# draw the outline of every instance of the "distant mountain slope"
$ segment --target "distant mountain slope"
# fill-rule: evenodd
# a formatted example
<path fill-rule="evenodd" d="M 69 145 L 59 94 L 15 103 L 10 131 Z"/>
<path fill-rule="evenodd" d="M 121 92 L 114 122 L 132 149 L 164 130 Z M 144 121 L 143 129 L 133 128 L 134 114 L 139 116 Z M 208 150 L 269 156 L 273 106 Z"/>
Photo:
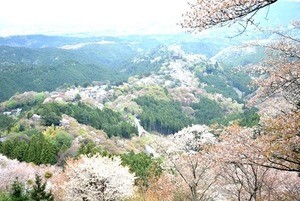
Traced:
<path fill-rule="evenodd" d="M 134 43 L 139 44 L 143 44 L 138 46 L 141 48 L 146 49 L 152 48 L 162 43 L 156 39 L 152 36 L 134 36 L 136 35 L 128 36 L 117 37 L 109 36 L 85 37 L 56 36 L 38 35 L 25 35 L 23 36 L 18 36 L 0 37 L 0 45 L 4 45 L 14 47 L 42 48 L 47 47 L 54 47 L 58 48 L 63 46 L 83 44 L 94 44 L 103 41 L 107 41 L 111 43 L 125 43 L 132 44 Z"/>
<path fill-rule="evenodd" d="M 260 61 L 264 56 L 263 50 L 250 48 L 238 49 L 241 44 L 247 44 L 243 37 L 235 38 L 231 40 L 220 35 L 202 35 L 198 36 L 182 34 L 176 34 L 172 35 L 127 36 L 117 37 L 89 37 L 85 38 L 75 37 L 51 36 L 38 35 L 20 36 L 16 36 L 0 38 L 0 102 L 15 94 L 16 92 L 54 90 L 64 84 L 71 85 L 77 84 L 81 85 L 95 81 L 108 81 L 116 83 L 121 83 L 134 75 L 148 75 L 152 72 L 158 72 L 171 59 L 182 59 L 178 53 L 173 53 L 167 48 L 174 45 L 179 45 L 181 51 L 190 56 L 197 55 L 201 55 L 208 59 L 212 59 L 222 66 L 227 68 L 220 71 L 212 73 L 210 67 L 204 61 L 202 68 L 196 66 L 203 61 L 195 61 L 191 66 L 198 67 L 193 69 L 206 86 L 206 89 L 212 92 L 217 92 L 237 100 L 238 93 L 250 93 L 244 85 L 247 81 L 241 85 L 236 83 L 242 80 L 240 75 L 234 76 L 229 72 L 232 67 L 234 67 Z M 261 38 L 266 41 L 276 38 L 276 36 L 269 34 L 253 34 L 247 40 L 252 40 L 259 41 Z"/>
<path fill-rule="evenodd" d="M 25 35 L 23 36 L 13 36 L 0 38 L 0 44 L 3 45 L 14 47 L 26 47 L 33 48 L 54 47 L 58 47 L 69 44 L 74 44 L 82 42 L 89 42 L 94 40 L 92 39 L 88 39 L 68 37 L 59 36 L 55 36 L 35 35 Z"/>
<path fill-rule="evenodd" d="M 20 47 L 0 46 L 0 101 L 5 100 L 17 92 L 21 93 L 27 91 L 52 91 L 64 84 L 72 85 L 77 84 L 81 85 L 95 81 L 109 81 L 115 83 L 125 81 L 128 77 L 132 75 L 149 73 L 154 70 L 158 70 L 160 66 L 155 63 L 150 62 L 151 58 L 139 64 L 135 62 L 135 58 L 144 55 L 145 50 L 139 47 L 139 44 L 135 44 L 122 42 L 121 43 L 113 42 L 101 44 L 102 43 L 78 43 L 81 45 L 70 45 L 59 48 L 32 48 Z M 148 54 L 156 54 L 155 49 Z"/>
<path fill-rule="evenodd" d="M 0 94 L 0 100 L 2 101 L 8 98 L 17 92 L 21 92 L 33 90 L 38 91 L 43 91 L 47 90 L 51 91 L 64 84 L 78 84 L 89 83 L 98 80 L 120 81 L 126 79 L 126 75 L 122 75 L 118 70 L 107 66 L 104 64 L 99 64 L 102 62 L 96 62 L 82 54 L 72 51 L 50 48 L 35 49 L 0 46 L 0 87 L 1 85 Z"/>
<path fill-rule="evenodd" d="M 16 36 L 0 38 L 0 83 L 1 87 L 0 92 L 0 102 L 19 92 L 20 93 L 31 90 L 40 91 L 47 90 L 51 91 L 64 84 L 79 84 L 90 83 L 94 81 L 105 81 L 118 82 L 126 80 L 131 74 L 136 72 L 130 71 L 122 72 L 123 69 L 131 65 L 133 58 L 161 43 L 150 37 L 140 37 L 136 36 L 126 37 L 96 37 L 82 38 L 55 36 L 33 35 L 28 36 Z"/>
<path fill-rule="evenodd" d="M 164 134 L 171 134 L 191 124 L 212 124 L 217 122 L 226 124 L 235 119 L 243 118 L 243 100 L 246 95 L 253 92 L 248 86 L 251 78 L 244 74 L 235 74 L 231 70 L 214 61 L 207 59 L 205 55 L 188 53 L 179 45 L 162 45 L 133 58 L 126 63 L 121 71 L 117 68 L 107 68 L 89 64 L 83 64 L 74 60 L 62 60 L 65 50 L 59 50 L 61 54 L 60 59 L 55 60 L 53 66 L 27 65 L 33 62 L 21 58 L 13 59 L 9 62 L 15 61 L 10 67 L 13 71 L 3 70 L 3 76 L 1 80 L 7 83 L 5 87 L 6 91 L 17 89 L 9 86 L 17 86 L 19 90 L 26 90 L 26 87 L 38 91 L 47 90 L 51 93 L 43 93 L 44 103 L 60 102 L 70 102 L 74 103 L 80 101 L 98 108 L 102 109 L 107 107 L 122 114 L 129 122 L 138 117 L 142 126 L 149 132 L 158 132 Z M 15 96 L 2 104 L 2 111 L 9 111 L 20 107 L 25 110 L 24 104 L 29 109 L 31 104 L 20 103 L 19 98 L 28 95 L 24 94 Z M 64 83 L 80 82 L 90 78 L 90 82 L 102 80 L 120 81 L 123 77 L 122 83 L 95 82 L 89 86 L 78 86 L 74 84 L 56 91 L 52 89 Z M 24 50 L 32 51 L 30 55 L 34 54 L 37 49 L 22 48 Z M 7 47 L 6 51 L 13 51 L 13 47 Z M 86 122 L 85 115 L 81 121 Z M 19 64 L 23 67 L 13 67 Z M 21 47 L 16 49 L 20 51 Z M 30 57 L 24 53 L 25 56 Z"/>

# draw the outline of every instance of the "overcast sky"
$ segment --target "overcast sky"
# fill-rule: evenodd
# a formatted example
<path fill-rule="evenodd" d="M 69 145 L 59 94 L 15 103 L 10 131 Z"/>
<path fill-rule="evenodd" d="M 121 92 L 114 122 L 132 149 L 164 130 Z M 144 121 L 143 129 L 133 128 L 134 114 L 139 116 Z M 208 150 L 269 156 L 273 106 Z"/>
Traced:
<path fill-rule="evenodd" d="M 33 34 L 37 33 L 52 34 L 60 34 L 84 32 L 115 34 L 128 34 L 161 33 L 177 31 L 181 29 L 175 24 L 178 23 L 182 14 L 187 8 L 187 4 L 188 0 L 7 0 L 1 3 L 0 12 L 0 36 L 14 35 L 19 34 Z"/>
<path fill-rule="evenodd" d="M 187 9 L 187 2 L 190 0 L 5 0 L 1 2 L 0 13 L 0 36 L 32 34 L 62 34 L 87 33 L 102 35 L 116 35 L 139 34 L 168 33 L 183 31 L 176 24 L 180 22 L 181 16 Z M 300 0 L 289 0 L 299 2 Z"/>

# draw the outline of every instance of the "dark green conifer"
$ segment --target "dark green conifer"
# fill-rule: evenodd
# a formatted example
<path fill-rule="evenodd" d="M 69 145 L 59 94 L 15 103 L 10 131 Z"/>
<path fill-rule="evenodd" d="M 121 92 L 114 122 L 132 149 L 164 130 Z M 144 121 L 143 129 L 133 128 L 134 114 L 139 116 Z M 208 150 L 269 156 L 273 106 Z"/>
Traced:
<path fill-rule="evenodd" d="M 25 201 L 29 200 L 28 196 L 24 193 L 24 188 L 22 184 L 18 180 L 18 178 L 16 178 L 13 183 L 12 186 L 12 191 L 10 195 L 11 200 L 14 201 Z"/>
<path fill-rule="evenodd" d="M 36 136 L 32 136 L 30 140 L 28 148 L 25 155 L 25 161 L 28 162 L 32 162 L 36 163 L 36 162 L 38 158 L 38 156 L 36 155 L 40 154 L 36 151 L 38 151 L 37 143 L 37 139 Z"/>
<path fill-rule="evenodd" d="M 57 160 L 57 147 L 52 143 L 47 140 L 45 140 L 43 144 L 41 153 L 40 158 L 40 163 L 45 164 L 55 164 Z"/>
<path fill-rule="evenodd" d="M 27 151 L 25 155 L 25 161 L 28 162 L 34 162 L 36 164 L 41 164 L 40 158 L 41 154 L 43 148 L 44 138 L 42 134 L 38 134 L 31 137 Z"/>
<path fill-rule="evenodd" d="M 12 157 L 13 145 L 11 141 L 10 140 L 6 140 L 2 145 L 1 153 L 9 158 L 10 158 Z"/>
<path fill-rule="evenodd" d="M 36 175 L 35 179 L 35 183 L 31 192 L 31 199 L 35 201 L 53 201 L 54 199 L 53 195 L 52 194 L 50 190 L 49 194 L 46 190 L 46 182 L 42 182 L 41 176 L 37 175 Z"/>
<path fill-rule="evenodd" d="M 17 142 L 18 143 L 14 142 L 14 148 L 12 154 L 13 158 L 15 158 L 19 160 L 20 161 L 24 161 L 25 159 L 25 155 L 28 148 L 28 143 L 24 141 L 19 141 Z"/>

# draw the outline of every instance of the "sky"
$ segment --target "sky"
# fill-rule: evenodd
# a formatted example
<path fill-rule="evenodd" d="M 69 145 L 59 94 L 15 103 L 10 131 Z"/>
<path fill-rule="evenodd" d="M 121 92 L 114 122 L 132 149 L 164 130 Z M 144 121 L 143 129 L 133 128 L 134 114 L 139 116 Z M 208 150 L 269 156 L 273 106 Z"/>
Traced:
<path fill-rule="evenodd" d="M 35 34 L 70 34 L 86 32 L 93 33 L 118 35 L 137 34 L 168 33 L 180 31 L 180 27 L 176 24 L 180 22 L 181 16 L 187 8 L 187 4 L 188 0 L 8 0 L 1 2 L 0 15 L 0 36 Z"/>
<path fill-rule="evenodd" d="M 181 21 L 183 13 L 188 10 L 188 0 L 5 0 L 1 2 L 0 13 L 0 36 L 36 34 L 59 35 L 66 35 L 88 33 L 91 35 L 118 35 L 141 34 L 152 34 L 171 33 L 183 31 L 178 24 Z M 300 0 L 279 0 L 282 1 L 293 1 L 300 2 Z"/>

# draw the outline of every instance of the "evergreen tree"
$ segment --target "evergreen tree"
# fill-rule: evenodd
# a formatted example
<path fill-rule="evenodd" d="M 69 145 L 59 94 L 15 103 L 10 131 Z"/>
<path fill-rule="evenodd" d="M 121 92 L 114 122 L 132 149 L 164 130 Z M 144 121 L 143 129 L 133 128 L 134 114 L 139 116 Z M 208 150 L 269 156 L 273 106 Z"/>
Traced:
<path fill-rule="evenodd" d="M 135 102 L 141 106 L 143 110 L 143 112 L 140 117 L 141 123 L 144 128 L 150 132 L 154 130 L 160 132 L 164 134 L 169 134 L 174 133 L 186 126 L 192 123 L 192 120 L 183 113 L 181 106 L 179 102 L 175 101 L 156 100 L 155 98 L 148 96 L 143 96 L 136 99 L 135 98 Z"/>
<path fill-rule="evenodd" d="M 1 153 L 6 156 L 10 158 L 11 158 L 13 149 L 13 145 L 11 141 L 9 140 L 5 140 L 7 141 L 3 142 L 1 150 Z"/>
<path fill-rule="evenodd" d="M 20 161 L 24 161 L 25 159 L 25 155 L 28 148 L 28 143 L 24 141 L 18 141 L 16 138 L 14 141 L 14 148 L 12 153 L 12 157 L 18 159 Z"/>
<path fill-rule="evenodd" d="M 87 142 L 81 144 L 81 145 L 76 155 L 78 157 L 83 154 L 86 155 L 92 155 L 90 156 L 97 154 L 95 153 L 100 153 L 100 149 L 96 147 L 95 143 L 91 141 L 87 141 Z"/>
<path fill-rule="evenodd" d="M 221 118 L 224 116 L 223 113 L 222 109 L 219 103 L 206 97 L 201 97 L 199 103 L 192 103 L 191 106 L 195 111 L 195 115 L 196 121 L 198 124 L 204 124 L 208 125 L 215 122 L 215 119 Z"/>
<path fill-rule="evenodd" d="M 40 163 L 45 164 L 55 164 L 57 160 L 57 147 L 52 143 L 48 141 L 50 140 L 45 140 L 43 144 L 41 153 L 40 158 Z"/>
<path fill-rule="evenodd" d="M 47 126 L 55 125 L 56 126 L 60 124 L 61 118 L 61 117 L 56 114 L 57 113 L 51 112 L 49 113 L 48 113 L 42 116 L 42 125 Z"/>
<path fill-rule="evenodd" d="M 25 156 L 25 161 L 28 162 L 34 162 L 35 164 L 39 164 L 41 163 L 40 160 L 41 153 L 43 148 L 43 144 L 44 138 L 42 134 L 38 134 L 31 137 L 27 151 L 26 155 Z"/>
<path fill-rule="evenodd" d="M 36 162 L 36 161 L 38 157 L 37 155 L 39 154 L 38 152 L 37 141 L 36 136 L 32 136 L 30 140 L 29 144 L 25 157 L 25 161 L 28 162 Z"/>
<path fill-rule="evenodd" d="M 150 180 L 157 178 L 162 174 L 161 161 L 160 161 L 149 156 L 145 153 L 140 153 L 136 154 L 132 151 L 128 153 L 121 155 L 122 165 L 128 165 L 130 170 L 130 172 L 134 173 L 136 176 L 135 183 L 140 187 L 148 187 L 149 183 L 149 179 Z"/>
<path fill-rule="evenodd" d="M 29 200 L 27 195 L 25 194 L 24 193 L 24 188 L 22 184 L 18 181 L 18 178 L 16 178 L 12 185 L 12 191 L 10 195 L 12 201 L 24 201 Z"/>
<path fill-rule="evenodd" d="M 14 122 L 13 118 L 10 117 L 6 115 L 0 115 L 0 131 L 5 131 L 5 130 L 9 131 L 12 126 L 13 126 Z"/>
<path fill-rule="evenodd" d="M 42 176 L 36 175 L 35 179 L 35 183 L 31 192 L 31 199 L 35 201 L 53 201 L 54 199 L 54 198 L 51 192 L 46 192 L 46 182 L 43 183 L 41 177 Z"/>

